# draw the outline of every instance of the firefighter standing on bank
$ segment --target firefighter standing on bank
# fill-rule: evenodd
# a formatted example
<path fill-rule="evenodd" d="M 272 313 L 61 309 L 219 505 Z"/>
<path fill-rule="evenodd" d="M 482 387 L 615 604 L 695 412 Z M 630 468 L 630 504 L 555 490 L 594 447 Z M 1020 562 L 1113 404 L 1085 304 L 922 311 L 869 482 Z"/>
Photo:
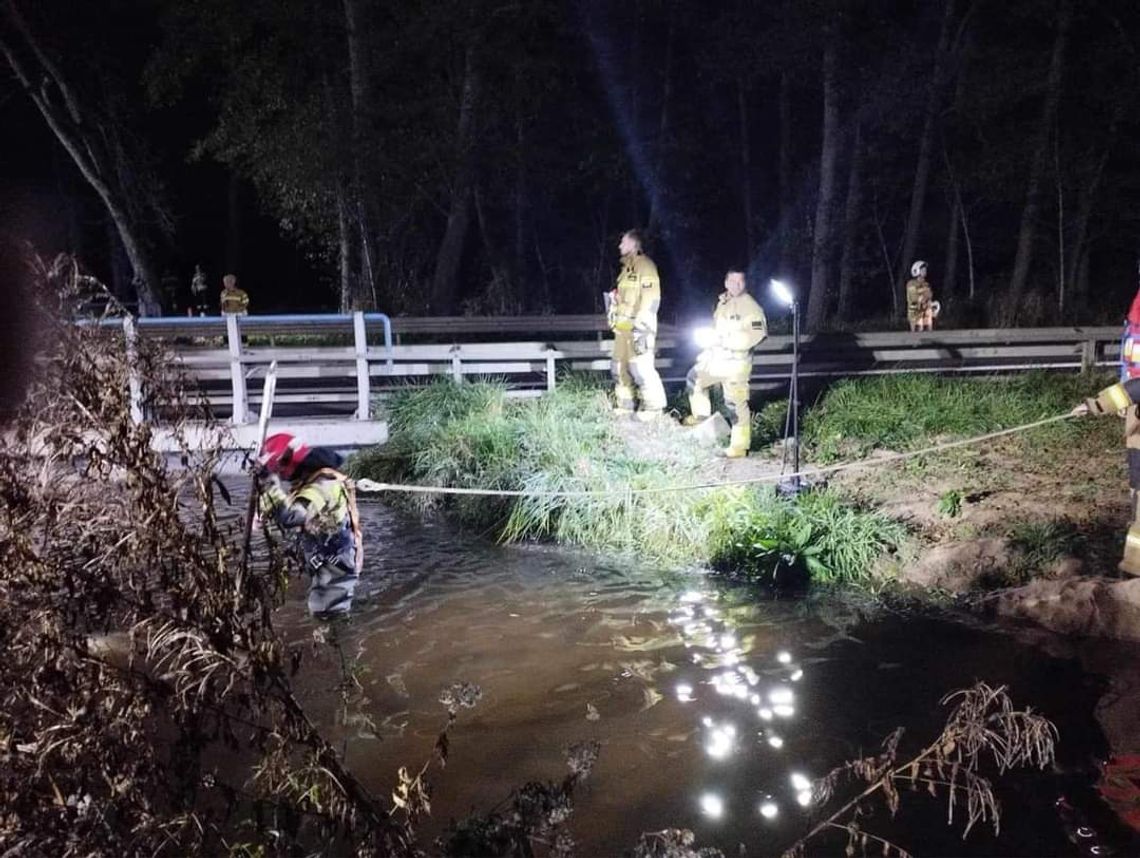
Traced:
<path fill-rule="evenodd" d="M 1140 576 L 1140 290 L 1132 302 L 1125 324 L 1122 348 L 1121 381 L 1107 388 L 1073 409 L 1073 415 L 1093 414 L 1099 416 L 1111 413 L 1123 413 L 1125 420 L 1125 441 L 1128 469 L 1132 520 L 1126 536 L 1123 557 L 1118 566 L 1119 571 L 1132 576 Z"/>
<path fill-rule="evenodd" d="M 259 506 L 262 515 L 275 521 L 283 530 L 297 530 L 300 547 L 310 579 L 308 606 L 314 615 L 344 614 L 350 609 L 355 588 L 363 563 L 362 536 L 352 483 L 340 470 L 341 457 L 329 448 L 308 446 L 289 433 L 277 433 L 266 439 L 258 461 L 270 477 L 263 482 Z M 291 482 L 287 493 L 281 484 L 281 478 Z"/>
<path fill-rule="evenodd" d="M 747 456 L 750 445 L 751 412 L 749 405 L 749 379 L 752 367 L 751 350 L 767 336 L 766 317 L 761 307 L 746 291 L 745 274 L 740 271 L 728 271 L 725 277 L 725 292 L 720 295 L 715 312 L 711 341 L 698 356 L 696 364 L 688 373 L 687 382 L 691 414 L 682 422 L 686 425 L 694 425 L 711 416 L 711 405 L 707 392 L 708 387 L 721 383 L 726 404 L 731 416 L 730 444 L 725 454 L 730 459 Z"/>
<path fill-rule="evenodd" d="M 939 304 L 933 300 L 932 288 L 926 279 L 927 271 L 927 265 L 925 261 L 919 260 L 913 263 L 911 270 L 912 279 L 906 283 L 906 296 L 908 320 L 911 331 L 933 330 L 933 318 L 937 315 Z"/>
<path fill-rule="evenodd" d="M 647 423 L 662 415 L 666 402 L 666 395 L 654 362 L 657 327 L 657 315 L 661 297 L 660 282 L 656 265 L 643 251 L 641 237 L 634 229 L 623 234 L 618 247 L 622 266 L 613 290 L 607 294 L 607 318 L 614 335 L 611 371 L 615 384 L 615 412 L 620 415 L 633 415 L 635 403 L 633 386 L 637 387 L 640 403 L 637 418 Z"/>

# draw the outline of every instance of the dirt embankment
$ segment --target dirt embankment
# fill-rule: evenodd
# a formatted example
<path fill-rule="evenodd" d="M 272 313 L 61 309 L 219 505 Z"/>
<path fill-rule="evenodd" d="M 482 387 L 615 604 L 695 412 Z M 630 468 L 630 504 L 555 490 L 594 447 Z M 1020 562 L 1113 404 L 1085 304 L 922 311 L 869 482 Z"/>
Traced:
<path fill-rule="evenodd" d="M 915 587 L 977 597 L 971 601 L 985 611 L 1001 616 L 1030 620 L 1054 632 L 1140 641 L 1140 580 L 1121 575 L 1116 567 L 1131 517 L 1120 424 L 1109 420 L 1075 427 L 1070 432 L 1036 440 L 1031 436 L 1008 438 L 982 447 L 951 451 L 944 456 L 843 476 L 841 485 L 858 498 L 909 522 L 917 533 L 914 556 L 897 564 L 898 580 Z"/>

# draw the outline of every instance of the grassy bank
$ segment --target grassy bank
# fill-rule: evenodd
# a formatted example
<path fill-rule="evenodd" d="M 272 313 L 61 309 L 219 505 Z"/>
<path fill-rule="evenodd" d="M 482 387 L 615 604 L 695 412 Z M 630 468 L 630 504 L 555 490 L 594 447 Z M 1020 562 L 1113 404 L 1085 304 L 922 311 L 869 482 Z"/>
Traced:
<path fill-rule="evenodd" d="M 351 464 L 354 474 L 388 482 L 545 492 L 592 492 L 590 496 L 500 498 L 411 494 L 404 499 L 424 511 L 445 506 L 467 525 L 506 541 L 549 541 L 632 555 L 655 562 L 672 564 L 707 563 L 723 571 L 754 578 L 808 575 L 817 580 L 864 581 L 875 558 L 904 539 L 904 528 L 883 515 L 846 506 L 831 492 L 814 493 L 795 503 L 778 497 L 772 488 L 684 490 L 683 486 L 709 481 L 703 470 L 711 455 L 678 428 L 665 461 L 632 453 L 610 412 L 605 392 L 585 383 L 570 381 L 538 400 L 509 400 L 502 385 L 439 383 L 400 394 L 387 403 L 390 442 L 356 457 Z"/>
<path fill-rule="evenodd" d="M 842 491 L 867 506 L 883 510 L 911 524 L 913 544 L 906 552 L 914 555 L 924 577 L 939 586 L 980 591 L 1022 584 L 1034 578 L 1073 573 L 1111 574 L 1115 568 L 1129 514 L 1121 419 L 1110 417 L 1067 420 L 982 444 L 913 459 L 897 466 L 844 474 L 837 480 Z M 1108 373 L 1085 375 L 1034 373 L 1001 378 L 947 379 L 925 376 L 901 376 L 839 383 L 808 410 L 804 422 L 805 447 L 812 460 L 826 462 L 863 457 L 874 450 L 912 450 L 948 440 L 988 433 L 1068 412 L 1073 405 L 1116 380 Z"/>
<path fill-rule="evenodd" d="M 914 374 L 840 381 L 805 413 L 803 427 L 804 441 L 813 457 L 820 462 L 862 457 L 874 449 L 907 450 L 929 444 L 937 438 L 974 436 L 1021 425 L 1066 412 L 1082 400 L 1115 380 L 1108 374 L 1078 375 L 1035 372 L 1009 377 L 953 378 Z M 1051 441 L 1075 438 L 1083 431 L 1076 421 L 1036 429 L 1032 437 Z"/>
<path fill-rule="evenodd" d="M 629 555 L 668 565 L 707 564 L 727 574 L 763 579 L 809 576 L 814 580 L 866 584 L 875 568 L 903 569 L 933 546 L 992 537 L 1004 539 L 1010 553 L 975 581 L 980 589 L 1021 583 L 1078 549 L 1099 562 L 1118 551 L 1114 501 L 1125 496 L 1114 469 L 1119 470 L 1120 425 L 1114 418 L 1065 421 L 993 442 L 837 478 L 831 489 L 810 492 L 793 501 L 778 497 L 770 487 L 685 490 L 683 486 L 757 474 L 765 466 L 762 455 L 782 429 L 784 401 L 758 407 L 754 423 L 760 456 L 718 471 L 714 456 L 678 427 L 636 427 L 613 420 L 604 390 L 585 382 L 570 380 L 538 400 L 511 400 L 501 385 L 439 383 L 401 393 L 386 404 L 392 440 L 354 459 L 354 473 L 389 482 L 542 492 L 590 492 L 589 496 L 504 498 L 418 494 L 399 496 L 422 511 L 444 508 L 477 532 L 509 542 L 546 541 Z M 881 449 L 906 450 L 1025 424 L 1061 413 L 1112 381 L 1112 377 L 1036 373 L 1004 378 L 945 379 L 921 374 L 837 383 L 803 415 L 806 460 L 819 463 L 859 458 Z M 654 433 L 662 436 L 647 447 L 630 441 Z M 896 562 L 879 562 L 894 551 Z"/>

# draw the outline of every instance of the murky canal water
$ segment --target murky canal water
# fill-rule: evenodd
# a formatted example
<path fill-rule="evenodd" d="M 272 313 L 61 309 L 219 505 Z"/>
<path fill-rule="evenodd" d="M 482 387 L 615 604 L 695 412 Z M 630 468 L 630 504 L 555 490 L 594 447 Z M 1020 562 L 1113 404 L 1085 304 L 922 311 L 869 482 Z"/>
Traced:
<path fill-rule="evenodd" d="M 1006 632 L 920 618 L 885 616 L 865 621 L 851 608 L 829 601 L 778 600 L 694 574 L 679 575 L 547 550 L 496 547 L 438 523 L 423 523 L 371 501 L 361 504 L 369 553 L 351 621 L 339 633 L 346 654 L 358 654 L 367 713 L 379 727 L 379 736 L 338 715 L 338 664 L 328 656 L 307 661 L 298 677 L 306 703 L 344 744 L 349 764 L 378 794 L 389 794 L 398 765 L 418 766 L 428 755 L 444 717 L 438 691 L 453 680 L 478 683 L 484 694 L 477 708 L 461 713 L 447 770 L 434 772 L 433 815 L 424 828 L 426 843 L 451 819 L 492 808 L 528 780 L 557 780 L 565 774 L 562 749 L 578 740 L 599 740 L 603 749 L 593 775 L 578 794 L 572 829 L 584 855 L 617 854 L 633 845 L 641 832 L 673 827 L 692 828 L 701 844 L 753 855 L 776 854 L 804 829 L 809 814 L 798 804 L 800 777 L 814 778 L 861 752 L 871 752 L 896 725 L 906 725 L 914 747 L 935 735 L 947 716 L 939 698 L 978 679 L 1009 686 L 1016 705 L 1032 705 L 1060 726 L 1059 760 L 1080 767 L 1106 751 L 1093 711 L 1106 683 L 1072 659 L 1054 657 Z M 1075 855 L 1051 806 L 1061 791 L 1092 799 L 1089 776 L 1034 772 L 1006 777 L 998 787 L 1005 811 L 1000 839 L 979 828 L 963 843 L 960 826 L 947 829 L 945 800 L 906 794 L 898 823 L 882 812 L 865 825 L 921 855 Z M 306 615 L 301 583 L 281 618 L 288 637 L 305 641 L 320 624 Z M 840 840 L 814 854 L 843 854 Z M 1140 655 L 1135 648 L 1117 647 L 1121 659 Z"/>

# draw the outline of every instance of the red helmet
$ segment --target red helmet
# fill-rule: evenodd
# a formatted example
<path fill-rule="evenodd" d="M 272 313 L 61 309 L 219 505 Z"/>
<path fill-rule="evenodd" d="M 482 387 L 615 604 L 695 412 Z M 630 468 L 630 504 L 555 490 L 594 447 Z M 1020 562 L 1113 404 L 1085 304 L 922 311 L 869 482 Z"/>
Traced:
<path fill-rule="evenodd" d="M 291 479 L 297 465 L 305 459 L 310 453 L 310 448 L 299 439 L 287 433 L 278 433 L 266 438 L 259 457 L 259 462 L 272 473 L 278 474 L 285 479 Z"/>

